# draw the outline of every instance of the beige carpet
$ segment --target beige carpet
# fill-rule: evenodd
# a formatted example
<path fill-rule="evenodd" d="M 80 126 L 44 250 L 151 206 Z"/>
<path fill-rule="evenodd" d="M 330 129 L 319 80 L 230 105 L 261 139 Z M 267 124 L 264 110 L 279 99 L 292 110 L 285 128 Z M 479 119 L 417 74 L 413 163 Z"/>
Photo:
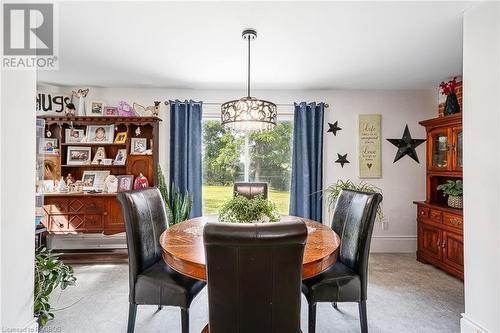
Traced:
<path fill-rule="evenodd" d="M 459 315 L 464 311 L 463 286 L 462 282 L 428 265 L 424 265 L 416 261 L 413 255 L 399 254 L 373 254 L 370 259 L 370 269 L 367 306 L 369 327 L 371 333 L 383 332 L 408 333 L 412 332 L 425 333 L 459 332 Z M 43 332 L 75 333 L 80 332 L 126 332 L 128 304 L 128 266 L 123 264 L 113 265 L 75 265 L 75 272 L 78 279 L 76 287 L 71 287 L 61 293 L 56 292 L 52 298 L 52 305 L 59 310 L 55 312 L 55 319 L 49 322 Z M 326 333 L 359 332 L 357 303 L 339 303 L 339 310 L 334 310 L 330 303 L 319 303 L 317 311 L 317 333 Z M 137 314 L 136 332 L 180 332 L 180 312 L 178 308 L 166 307 L 158 313 L 155 306 L 139 306 Z M 199 333 L 208 321 L 206 288 L 192 303 L 190 314 L 191 333 Z M 307 333 L 307 303 L 303 297 L 302 310 L 302 330 Z"/>

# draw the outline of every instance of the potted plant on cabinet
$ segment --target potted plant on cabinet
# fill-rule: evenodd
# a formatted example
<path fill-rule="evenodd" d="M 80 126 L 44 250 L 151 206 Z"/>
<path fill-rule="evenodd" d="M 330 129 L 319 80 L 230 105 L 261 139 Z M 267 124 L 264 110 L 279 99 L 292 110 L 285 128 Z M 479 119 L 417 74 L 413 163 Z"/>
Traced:
<path fill-rule="evenodd" d="M 463 209 L 463 185 L 462 180 L 447 180 L 447 182 L 438 186 L 437 189 L 442 191 L 444 196 L 448 195 L 448 206 L 454 208 Z"/>

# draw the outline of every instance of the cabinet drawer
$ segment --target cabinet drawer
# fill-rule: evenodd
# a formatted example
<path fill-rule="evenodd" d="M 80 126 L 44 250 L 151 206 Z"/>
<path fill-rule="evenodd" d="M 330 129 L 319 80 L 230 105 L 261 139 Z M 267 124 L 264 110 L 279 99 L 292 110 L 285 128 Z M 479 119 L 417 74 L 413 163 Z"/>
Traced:
<path fill-rule="evenodd" d="M 440 210 L 430 209 L 430 219 L 435 222 L 440 223 L 442 223 L 442 212 Z"/>
<path fill-rule="evenodd" d="M 89 231 L 102 232 L 103 226 L 103 219 L 102 215 L 85 215 L 84 219 L 84 223 L 86 231 Z"/>
<path fill-rule="evenodd" d="M 443 213 L 443 224 L 446 225 L 456 228 L 463 230 L 463 219 L 461 216 L 445 213 Z"/>
<path fill-rule="evenodd" d="M 418 217 L 421 218 L 429 218 L 429 213 L 430 209 L 428 207 L 420 206 L 418 208 Z"/>
<path fill-rule="evenodd" d="M 68 201 L 65 199 L 54 199 L 52 198 L 48 200 L 46 198 L 45 210 L 51 214 L 56 214 L 67 213 L 68 211 Z"/>
<path fill-rule="evenodd" d="M 50 216 L 49 223 L 49 231 L 52 232 L 58 233 L 62 232 L 66 232 L 68 229 L 68 216 L 66 215 L 52 215 L 54 216 Z"/>

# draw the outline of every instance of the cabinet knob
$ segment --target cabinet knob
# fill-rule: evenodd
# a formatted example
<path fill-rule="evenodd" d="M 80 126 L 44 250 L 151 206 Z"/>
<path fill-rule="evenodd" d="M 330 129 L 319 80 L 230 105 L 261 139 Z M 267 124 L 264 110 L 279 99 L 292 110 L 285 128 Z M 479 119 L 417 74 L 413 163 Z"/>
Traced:
<path fill-rule="evenodd" d="M 446 241 L 443 241 L 442 245 L 440 246 L 444 249 L 446 246 Z"/>
<path fill-rule="evenodd" d="M 63 223 L 62 222 L 58 222 L 58 226 L 62 228 L 63 227 Z"/>
<path fill-rule="evenodd" d="M 103 212 L 103 215 L 106 216 L 108 215 L 108 212 L 104 211 L 106 212 Z"/>
<path fill-rule="evenodd" d="M 454 218 L 452 218 L 451 220 L 450 218 L 450 222 L 452 225 L 456 225 L 460 224 L 460 221 L 458 219 Z"/>
<path fill-rule="evenodd" d="M 440 240 L 438 240 L 436 245 L 439 247 L 440 245 Z"/>

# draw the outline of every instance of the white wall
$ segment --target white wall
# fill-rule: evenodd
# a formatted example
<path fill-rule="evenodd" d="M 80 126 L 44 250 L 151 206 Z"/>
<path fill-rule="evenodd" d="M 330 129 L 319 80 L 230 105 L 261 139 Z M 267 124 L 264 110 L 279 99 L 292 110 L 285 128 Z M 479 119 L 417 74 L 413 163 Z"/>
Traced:
<path fill-rule="evenodd" d="M 27 332 L 33 332 L 37 325 L 33 319 L 34 247 L 34 224 L 35 158 L 35 107 L 36 73 L 32 71 L 5 71 L 1 70 L 0 109 L 0 264 L 0 327 L 2 331 L 10 329 L 28 329 Z"/>
<path fill-rule="evenodd" d="M 381 225 L 375 228 L 372 250 L 380 252 L 416 252 L 416 211 L 413 200 L 425 200 L 425 143 L 416 149 L 421 160 L 419 165 L 407 156 L 393 165 L 393 160 L 397 150 L 386 138 L 400 138 L 407 123 L 413 138 L 425 138 L 425 130 L 417 121 L 437 117 L 437 90 L 421 91 L 376 91 L 370 90 L 346 91 L 296 91 L 265 90 L 267 91 L 253 91 L 253 95 L 282 104 L 304 101 L 323 101 L 329 104 L 325 117 L 325 132 L 327 128 L 326 122 L 339 121 L 339 126 L 343 128 L 335 137 L 330 133 L 325 134 L 324 185 L 336 182 L 338 178 L 358 180 L 357 151 L 357 114 L 382 113 L 382 159 L 383 179 L 368 180 L 384 190 L 384 211 L 388 224 L 388 230 L 382 230 Z M 130 103 L 135 102 L 149 106 L 155 100 L 182 99 L 191 99 L 217 103 L 243 96 L 245 91 L 192 90 L 112 88 L 90 88 L 88 99 L 100 100 L 115 106 L 119 100 L 124 99 Z M 160 162 L 164 170 L 168 172 L 168 140 L 169 136 L 168 109 L 163 104 L 160 116 L 164 120 L 161 126 L 160 139 Z M 339 164 L 334 162 L 337 158 L 337 153 L 348 154 L 349 163 L 342 169 Z M 41 87 L 39 91 L 70 92 L 71 88 Z M 220 107 L 205 105 L 204 112 L 218 114 Z M 278 113 L 289 113 L 293 112 L 293 107 L 278 107 Z M 329 222 L 330 218 L 325 206 L 325 222 Z"/>
<path fill-rule="evenodd" d="M 465 304 L 465 312 L 461 321 L 462 332 L 500 332 L 500 157 L 500 113 L 500 4 L 496 2 L 474 4 L 464 15 L 464 69 L 463 73 L 464 85 L 463 93 L 464 109 L 464 215 Z"/>

